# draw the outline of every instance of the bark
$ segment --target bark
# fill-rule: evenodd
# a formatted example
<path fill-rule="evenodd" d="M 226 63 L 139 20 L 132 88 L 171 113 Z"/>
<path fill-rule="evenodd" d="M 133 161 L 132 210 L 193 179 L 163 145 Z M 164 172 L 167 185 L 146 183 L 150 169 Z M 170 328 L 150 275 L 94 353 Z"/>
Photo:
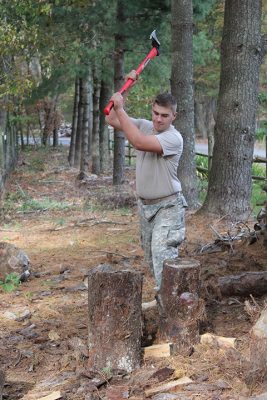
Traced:
<path fill-rule="evenodd" d="M 123 133 L 116 130 L 114 130 L 114 147 L 113 170 L 113 185 L 120 185 L 123 183 L 125 170 L 125 138 Z M 118 91 L 124 82 L 124 52 L 125 38 L 122 32 L 120 32 L 115 35 L 115 43 L 114 66 L 114 81 L 115 91 Z M 117 25 L 121 27 L 125 24 L 124 5 L 123 0 L 118 0 L 117 7 Z"/>
<path fill-rule="evenodd" d="M 89 146 L 89 124 L 90 102 L 89 79 L 89 74 L 85 77 L 83 79 L 82 101 L 83 114 L 82 123 L 82 127 L 81 150 L 81 157 L 80 172 L 79 176 L 81 180 L 88 173 L 89 161 L 89 152 L 88 154 Z"/>
<path fill-rule="evenodd" d="M 59 143 L 58 133 L 58 129 L 56 126 L 53 130 L 53 147 L 57 147 Z"/>
<path fill-rule="evenodd" d="M 177 117 L 174 123 L 175 127 L 181 132 L 184 140 L 184 146 L 183 153 L 181 157 L 178 170 L 178 174 L 188 205 L 192 208 L 197 208 L 198 202 L 197 181 L 195 159 L 195 145 L 194 122 L 193 74 L 193 10 L 192 1 L 172 0 L 172 62 L 171 85 L 172 94 L 177 98 Z"/>
<path fill-rule="evenodd" d="M 0 400 L 2 400 L 3 396 L 3 392 L 5 381 L 5 377 L 4 372 L 0 370 Z"/>
<path fill-rule="evenodd" d="M 109 133 L 108 126 L 105 122 L 105 115 L 103 111 L 110 98 L 112 94 L 112 79 L 104 74 L 104 76 L 101 81 L 100 100 L 100 117 L 99 136 L 100 144 L 99 142 L 100 150 L 100 172 L 104 173 L 103 172 L 108 170 L 110 166 L 109 147 Z M 103 68 L 108 69 L 110 61 L 111 60 L 107 60 Z"/>
<path fill-rule="evenodd" d="M 5 137 L 4 133 L 6 128 L 6 112 L 2 110 L 0 110 L 0 127 L 1 131 L 0 138 L 0 194 L 2 194 L 4 186 L 4 182 L 6 177 L 5 164 Z"/>
<path fill-rule="evenodd" d="M 74 165 L 77 169 L 80 165 L 81 159 L 81 153 L 82 137 L 83 117 L 83 100 L 82 102 L 83 94 L 83 83 L 84 83 L 82 78 L 79 78 L 79 92 L 78 113 L 78 117 L 76 134 L 75 141 Z"/>
<path fill-rule="evenodd" d="M 206 95 L 198 95 L 195 99 L 195 131 L 196 135 L 202 138 L 208 138 L 209 135 L 213 135 L 214 131 L 215 118 L 216 114 L 216 100 L 214 97 L 210 97 Z"/>
<path fill-rule="evenodd" d="M 53 132 L 55 125 L 55 114 L 59 95 L 55 95 L 50 101 L 48 98 L 44 100 L 44 123 L 42 139 L 42 143 L 45 147 L 47 144 L 48 140 L 50 136 Z"/>
<path fill-rule="evenodd" d="M 253 295 L 260 296 L 267 293 L 267 271 L 254 272 L 246 272 L 239 275 L 231 275 L 218 278 L 218 284 L 217 286 L 222 297 L 223 296 L 246 296 Z"/>
<path fill-rule="evenodd" d="M 100 158 L 99 137 L 99 122 L 100 114 L 99 110 L 100 100 L 100 92 L 101 84 L 100 75 L 100 71 L 99 67 L 95 64 L 93 74 L 93 88 L 94 86 L 93 93 L 93 119 L 92 142 L 92 172 L 97 175 L 101 174 L 100 173 Z"/>
<path fill-rule="evenodd" d="M 89 367 L 100 372 L 103 368 L 116 369 L 121 369 L 130 372 L 139 367 L 141 363 L 141 309 L 142 287 L 142 274 L 134 271 L 126 270 L 116 270 L 108 265 L 100 265 L 92 270 L 88 277 L 88 295 L 89 315 L 88 324 Z"/>
<path fill-rule="evenodd" d="M 258 98 L 259 71 L 261 60 L 261 0 L 250 1 L 250 0 L 236 1 L 226 0 L 225 5 L 224 24 L 221 51 L 221 73 L 217 115 L 214 136 L 215 140 L 214 144 L 213 159 L 209 180 L 208 193 L 202 209 L 202 213 L 211 213 L 219 215 L 230 215 L 232 219 L 245 219 L 250 213 L 250 202 L 252 185 L 251 172 L 251 167 L 253 156 Z"/>
<path fill-rule="evenodd" d="M 76 135 L 77 130 L 78 114 L 79 93 L 79 79 L 80 78 L 76 77 L 75 84 L 75 88 L 73 106 L 72 124 L 71 137 L 69 152 L 68 159 L 70 166 L 73 166 L 74 164 L 75 149 Z"/>
<path fill-rule="evenodd" d="M 172 354 L 190 354 L 195 344 L 199 342 L 200 338 L 199 333 L 199 322 L 203 314 L 203 302 L 199 299 L 200 283 L 200 264 L 194 260 L 173 259 L 175 260 L 165 260 L 162 277 L 162 282 L 158 296 L 158 300 L 160 312 L 160 336 L 165 339 L 172 342 L 171 351 Z"/>
<path fill-rule="evenodd" d="M 249 374 L 246 380 L 250 385 L 254 385 L 259 382 L 267 380 L 267 309 L 265 308 L 262 312 L 259 319 L 252 328 L 250 335 L 250 367 Z"/>

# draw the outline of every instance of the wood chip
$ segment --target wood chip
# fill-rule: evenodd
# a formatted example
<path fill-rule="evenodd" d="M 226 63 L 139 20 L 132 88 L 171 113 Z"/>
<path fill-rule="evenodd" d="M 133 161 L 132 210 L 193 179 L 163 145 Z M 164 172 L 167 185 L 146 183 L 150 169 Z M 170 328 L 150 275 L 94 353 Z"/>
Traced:
<path fill-rule="evenodd" d="M 158 386 L 145 390 L 145 394 L 147 398 L 148 397 L 155 394 L 170 390 L 174 389 L 182 385 L 186 385 L 193 382 L 190 378 L 185 376 L 177 380 L 171 381 L 162 385 Z"/>
<path fill-rule="evenodd" d="M 39 398 L 35 399 L 38 400 L 56 400 L 62 398 L 62 396 L 60 392 L 61 391 L 56 391 L 54 392 L 49 395 Z"/>

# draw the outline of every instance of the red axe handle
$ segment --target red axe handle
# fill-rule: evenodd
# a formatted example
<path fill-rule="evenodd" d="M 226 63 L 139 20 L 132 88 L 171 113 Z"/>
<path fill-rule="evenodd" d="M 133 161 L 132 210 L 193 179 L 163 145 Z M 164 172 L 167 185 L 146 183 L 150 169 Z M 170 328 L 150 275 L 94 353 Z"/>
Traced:
<path fill-rule="evenodd" d="M 140 64 L 136 70 L 136 75 L 138 76 L 143 70 L 151 59 L 152 59 L 159 54 L 159 52 L 157 48 L 155 47 L 154 46 L 145 58 Z M 120 93 L 122 94 L 127 90 L 133 85 L 134 81 L 133 79 L 129 78 L 120 89 L 119 92 Z M 105 108 L 104 111 L 105 115 L 109 115 L 110 112 L 113 107 L 114 104 L 112 100 L 111 100 Z"/>

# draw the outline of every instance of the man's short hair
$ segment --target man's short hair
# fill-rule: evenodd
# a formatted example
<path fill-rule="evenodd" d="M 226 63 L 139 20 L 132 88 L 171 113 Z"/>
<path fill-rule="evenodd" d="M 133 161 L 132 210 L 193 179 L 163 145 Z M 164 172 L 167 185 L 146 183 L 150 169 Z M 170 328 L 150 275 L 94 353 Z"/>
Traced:
<path fill-rule="evenodd" d="M 168 92 L 164 92 L 166 93 L 161 93 L 156 96 L 154 100 L 153 104 L 156 104 L 160 106 L 166 107 L 170 107 L 175 114 L 177 107 L 177 101 L 175 97 L 170 93 Z"/>

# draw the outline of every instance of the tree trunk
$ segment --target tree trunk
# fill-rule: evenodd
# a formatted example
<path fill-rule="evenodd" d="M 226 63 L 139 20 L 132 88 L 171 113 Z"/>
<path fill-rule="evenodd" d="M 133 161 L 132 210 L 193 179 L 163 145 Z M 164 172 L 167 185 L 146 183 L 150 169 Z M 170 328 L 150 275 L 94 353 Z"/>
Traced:
<path fill-rule="evenodd" d="M 100 152 L 99 143 L 99 121 L 100 115 L 99 111 L 100 93 L 101 81 L 99 76 L 100 74 L 100 70 L 96 64 L 96 60 L 93 71 L 93 119 L 92 142 L 92 172 L 97 175 L 101 174 L 100 173 L 100 155 L 99 150 Z"/>
<path fill-rule="evenodd" d="M 75 148 L 76 136 L 77 129 L 78 115 L 79 91 L 79 79 L 80 78 L 76 77 L 75 82 L 75 89 L 73 107 L 72 123 L 71 136 L 70 146 L 69 150 L 68 161 L 71 167 L 72 166 L 74 165 Z"/>
<path fill-rule="evenodd" d="M 222 215 L 229 215 L 233 219 L 245 219 L 250 213 L 250 202 L 252 185 L 251 172 L 255 134 L 256 116 L 260 65 L 261 61 L 261 0 L 235 0 L 225 0 L 224 24 L 221 53 L 221 73 L 217 115 L 214 136 L 215 140 L 214 144 L 213 159 L 209 180 L 208 193 L 201 212 Z"/>
<path fill-rule="evenodd" d="M 125 38 L 123 34 L 123 28 L 125 23 L 124 8 L 124 4 L 123 0 L 118 0 L 117 7 L 117 25 L 120 27 L 121 31 L 115 35 L 115 44 L 114 67 L 114 81 L 115 91 L 118 91 L 124 82 L 124 54 Z M 116 130 L 114 130 L 114 148 L 113 171 L 113 185 L 121 185 L 124 179 L 125 161 L 125 138 L 123 133 Z"/>
<path fill-rule="evenodd" d="M 5 177 L 5 134 L 0 134 L 0 195 L 2 194 L 4 185 Z M 0 127 L 1 133 L 3 132 L 4 133 L 6 129 L 6 111 L 0 110 Z"/>
<path fill-rule="evenodd" d="M 195 344 L 199 342 L 199 322 L 203 314 L 203 302 L 199 299 L 200 283 L 200 264 L 194 260 L 174 259 L 174 260 L 165 260 L 162 277 L 162 283 L 158 295 L 158 300 L 161 320 L 160 325 L 160 336 L 165 339 L 172 342 L 172 354 L 190 354 Z"/>
<path fill-rule="evenodd" d="M 83 116 L 82 121 L 82 127 L 81 150 L 81 159 L 80 170 L 79 179 L 83 179 L 88 172 L 89 166 L 89 152 L 88 154 L 89 146 L 89 124 L 90 104 L 90 100 L 89 95 L 90 97 L 89 82 L 89 75 L 83 78 L 82 101 Z"/>
<path fill-rule="evenodd" d="M 81 154 L 82 138 L 83 118 L 83 100 L 82 102 L 83 94 L 83 78 L 79 78 L 79 93 L 78 112 L 77 131 L 76 130 L 75 144 L 74 165 L 77 168 L 79 168 L 81 160 Z"/>
<path fill-rule="evenodd" d="M 47 98 L 45 99 L 44 104 L 44 110 L 45 114 L 44 123 L 43 134 L 42 139 L 42 143 L 45 147 L 47 145 L 49 138 L 54 129 L 55 123 L 55 113 L 58 100 L 58 95 L 56 95 L 50 100 Z"/>
<path fill-rule="evenodd" d="M 91 270 L 88 279 L 88 288 L 89 324 L 88 336 L 89 356 L 89 367 L 95 370 L 101 371 L 105 368 L 111 369 L 121 369 L 130 372 L 139 367 L 141 363 L 141 315 L 142 281 L 142 274 L 131 270 L 116 270 L 108 265 L 101 265 Z"/>
<path fill-rule="evenodd" d="M 101 82 L 100 99 L 100 117 L 99 136 L 100 144 L 99 142 L 100 150 L 100 172 L 104 173 L 103 172 L 108 170 L 110 166 L 109 147 L 109 135 L 108 126 L 105 121 L 105 115 L 103 111 L 110 98 L 112 94 L 112 81 L 110 78 L 104 77 Z M 103 67 L 107 68 L 110 66 L 106 65 Z"/>
<path fill-rule="evenodd" d="M 195 159 L 194 111 L 193 86 L 193 10 L 192 1 L 172 0 L 172 62 L 171 85 L 172 93 L 177 100 L 177 117 L 174 123 L 175 127 L 181 132 L 184 140 L 184 146 L 183 153 L 181 157 L 178 169 L 178 175 L 181 182 L 184 194 L 188 203 L 191 208 L 196 208 L 198 205 L 197 181 Z"/>

